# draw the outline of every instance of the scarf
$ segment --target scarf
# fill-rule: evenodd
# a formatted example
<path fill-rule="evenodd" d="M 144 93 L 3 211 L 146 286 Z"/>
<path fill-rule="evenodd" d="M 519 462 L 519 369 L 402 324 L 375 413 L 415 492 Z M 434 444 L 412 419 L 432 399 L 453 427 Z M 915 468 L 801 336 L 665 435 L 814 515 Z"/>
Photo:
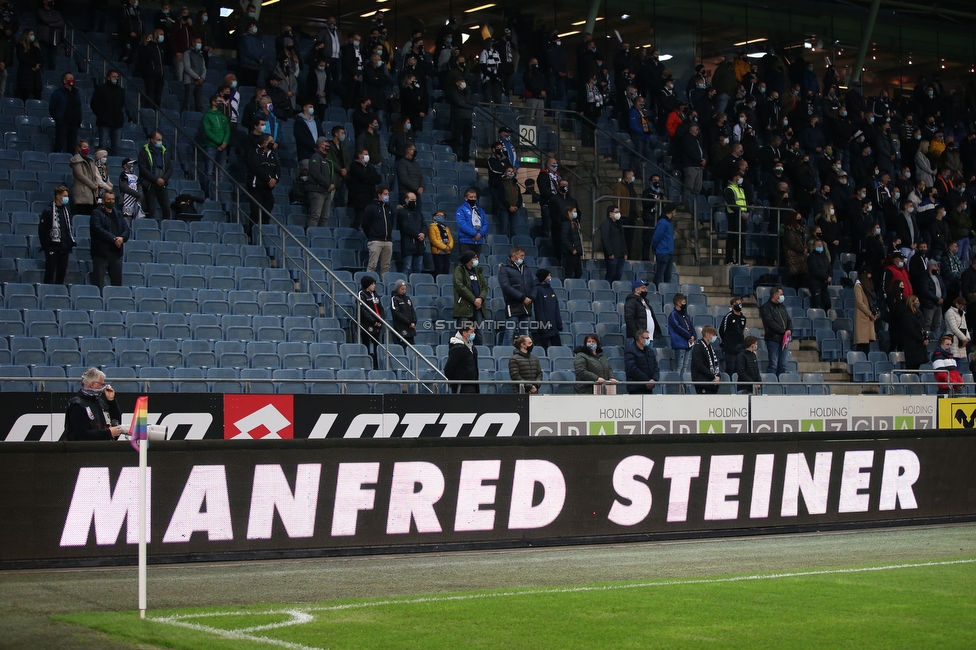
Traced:
<path fill-rule="evenodd" d="M 73 244 L 74 240 L 70 231 L 70 224 L 67 212 L 67 207 L 52 203 L 52 224 L 50 234 L 51 243 L 62 244 L 62 234 L 66 235 L 67 241 Z"/>

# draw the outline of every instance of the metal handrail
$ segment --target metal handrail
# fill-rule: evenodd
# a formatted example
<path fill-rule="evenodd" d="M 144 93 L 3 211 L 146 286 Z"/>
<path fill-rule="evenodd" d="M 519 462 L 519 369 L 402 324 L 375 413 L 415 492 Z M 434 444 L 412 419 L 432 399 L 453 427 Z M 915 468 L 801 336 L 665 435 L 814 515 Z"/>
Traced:
<path fill-rule="evenodd" d="M 260 211 L 272 223 L 278 226 L 282 238 L 282 257 L 285 258 L 284 236 L 289 237 L 295 245 L 304 251 L 308 263 L 303 270 L 300 266 L 299 271 L 304 270 L 309 287 L 314 285 L 332 297 L 334 309 L 337 304 L 334 293 L 336 284 L 353 297 L 354 303 L 366 309 L 371 308 L 359 298 L 359 293 L 347 285 L 320 259 L 316 256 L 288 230 L 286 224 L 281 223 L 270 211 L 259 205 Z M 195 154 L 200 153 L 205 160 L 210 160 L 214 165 L 216 177 L 222 171 L 224 178 L 233 184 L 237 191 L 235 211 L 237 223 L 241 223 L 241 215 L 240 196 L 242 192 L 254 204 L 254 198 L 243 184 L 233 177 L 224 166 L 208 154 L 182 126 L 160 110 L 156 110 L 156 126 L 157 130 L 160 116 L 171 124 L 177 134 L 181 133 L 193 147 Z M 386 340 L 384 347 L 389 358 L 390 331 L 401 344 L 413 350 L 418 361 L 422 359 L 434 372 L 443 377 L 442 373 L 435 363 L 425 357 L 411 344 L 398 333 L 388 321 L 382 320 Z M 90 55 L 93 50 L 105 61 L 113 60 L 91 42 L 83 31 L 78 31 L 71 23 L 66 23 L 66 29 L 71 28 L 71 42 L 74 49 L 74 35 L 78 33 L 88 46 L 88 58 L 85 63 L 90 65 Z M 329 275 L 331 292 L 310 277 L 312 260 Z M 124 70 L 124 66 L 119 66 L 117 70 L 133 89 L 138 87 Z M 262 224 L 252 224 L 256 228 L 258 245 L 263 245 Z M 359 325 L 359 309 L 356 310 L 357 340 L 361 333 Z M 174 142 L 174 156 L 178 153 Z M 352 318 L 344 308 L 343 312 Z M 195 158 L 194 169 L 198 166 Z"/>
<path fill-rule="evenodd" d="M 669 199 L 663 198 L 654 198 L 634 197 L 608 194 L 604 194 L 593 198 L 592 205 L 592 213 L 596 215 L 596 206 L 598 202 L 608 199 L 623 199 L 643 203 L 658 203 L 658 208 L 655 212 L 655 217 L 653 226 L 643 225 L 621 226 L 626 229 L 644 230 L 654 230 L 662 213 L 664 204 L 674 202 Z M 688 242 L 692 245 L 695 258 L 697 262 L 701 261 L 699 248 L 696 241 L 689 238 L 683 233 L 675 229 L 675 236 L 680 238 Z M 595 237 L 596 229 L 595 222 L 591 237 Z"/>
<path fill-rule="evenodd" d="M 736 230 L 728 229 L 726 235 L 736 235 L 739 239 L 739 258 L 745 258 L 743 237 L 768 238 L 777 238 L 781 236 L 780 230 L 783 224 L 782 215 L 783 211 L 796 212 L 793 208 L 778 207 L 757 205 L 746 205 L 744 209 L 746 212 L 761 211 L 774 212 L 776 216 L 776 228 L 771 232 L 748 232 L 746 221 L 739 221 L 745 229 Z M 709 264 L 714 264 L 713 238 L 709 236 Z M 776 266 L 780 265 L 781 251 L 780 246 L 776 245 Z M 716 210 L 720 207 L 727 212 L 727 207 L 735 207 L 724 202 L 716 205 Z"/>

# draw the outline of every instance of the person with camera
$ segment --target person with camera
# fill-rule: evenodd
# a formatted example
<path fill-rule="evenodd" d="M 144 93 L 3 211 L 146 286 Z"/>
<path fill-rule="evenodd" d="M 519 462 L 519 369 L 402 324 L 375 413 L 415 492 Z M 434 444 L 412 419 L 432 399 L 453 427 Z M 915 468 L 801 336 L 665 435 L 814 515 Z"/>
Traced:
<path fill-rule="evenodd" d="M 83 374 L 81 380 L 82 386 L 77 395 L 69 400 L 65 420 L 66 424 L 64 438 L 69 441 L 83 441 L 116 440 L 123 431 L 121 425 L 121 410 L 115 398 L 116 394 L 111 385 L 106 384 L 106 374 L 93 366 Z"/>

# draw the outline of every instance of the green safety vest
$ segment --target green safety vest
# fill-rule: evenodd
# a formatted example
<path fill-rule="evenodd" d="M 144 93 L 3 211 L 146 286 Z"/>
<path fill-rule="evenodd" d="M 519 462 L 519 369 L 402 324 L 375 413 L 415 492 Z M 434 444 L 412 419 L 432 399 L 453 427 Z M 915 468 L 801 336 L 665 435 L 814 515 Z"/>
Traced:
<path fill-rule="evenodd" d="M 747 203 L 742 187 L 734 183 L 730 183 L 729 187 L 735 196 L 735 204 L 741 211 L 746 209 Z M 727 212 L 734 212 L 731 206 L 727 206 Z"/>

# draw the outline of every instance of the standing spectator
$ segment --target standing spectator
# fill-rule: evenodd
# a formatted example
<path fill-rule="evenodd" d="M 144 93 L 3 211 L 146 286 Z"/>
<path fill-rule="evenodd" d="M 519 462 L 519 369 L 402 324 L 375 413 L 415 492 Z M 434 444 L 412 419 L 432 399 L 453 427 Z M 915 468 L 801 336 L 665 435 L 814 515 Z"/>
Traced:
<path fill-rule="evenodd" d="M 549 83 L 544 72 L 540 69 L 537 57 L 532 57 L 529 61 L 528 70 L 523 74 L 525 107 L 530 111 L 532 123 L 538 127 L 542 125 L 547 89 Z"/>
<path fill-rule="evenodd" d="M 541 222 L 543 236 L 548 235 L 553 242 L 560 241 L 559 228 L 564 224 L 560 223 L 564 218 L 565 211 L 559 210 L 550 214 L 552 207 L 552 202 L 558 195 L 558 190 L 561 178 L 557 160 L 549 157 L 537 176 L 536 185 L 539 196 L 539 201 L 541 208 Z"/>
<path fill-rule="evenodd" d="M 726 368 L 731 371 L 735 366 L 735 358 L 742 352 L 744 344 L 744 335 L 747 319 L 743 312 L 743 298 L 735 297 L 730 300 L 730 309 L 721 322 L 718 332 L 721 338 Z"/>
<path fill-rule="evenodd" d="M 762 380 L 756 351 L 758 347 L 758 339 L 753 336 L 746 336 L 743 342 L 743 351 L 735 358 L 734 371 L 738 376 L 738 393 L 743 394 L 760 393 Z"/>
<path fill-rule="evenodd" d="M 155 218 L 156 212 L 154 202 L 158 202 L 161 213 L 161 220 L 168 220 L 170 216 L 170 203 L 168 197 L 167 188 L 172 172 L 172 162 L 167 150 L 162 141 L 162 134 L 158 130 L 150 136 L 149 140 L 140 150 L 138 160 L 140 181 L 145 199 L 144 207 L 149 218 Z"/>
<path fill-rule="evenodd" d="M 408 283 L 402 279 L 398 279 L 395 283 L 391 299 L 391 313 L 395 330 L 412 346 L 415 341 L 417 317 L 412 301 L 407 295 Z M 406 348 L 404 344 L 398 340 L 401 345 Z"/>
<path fill-rule="evenodd" d="M 35 33 L 30 29 L 25 29 L 18 41 L 16 49 L 18 65 L 16 81 L 16 94 L 24 103 L 29 98 L 40 100 L 43 88 L 42 78 L 43 56 L 36 41 Z"/>
<path fill-rule="evenodd" d="M 741 242 L 744 237 L 744 218 L 748 218 L 746 194 L 743 187 L 744 177 L 739 171 L 735 171 L 723 193 L 723 197 L 725 201 L 725 209 L 728 223 L 726 241 L 726 264 L 733 265 L 741 265 L 743 259 Z"/>
<path fill-rule="evenodd" d="M 375 191 L 375 200 L 364 209 L 362 219 L 362 229 L 367 239 L 368 257 L 367 271 L 372 272 L 379 269 L 379 273 L 384 274 L 390 270 L 393 249 L 392 238 L 392 232 L 396 223 L 394 213 L 389 204 L 389 189 L 381 184 Z"/>
<path fill-rule="evenodd" d="M 647 299 L 647 283 L 642 280 L 635 280 L 632 284 L 632 293 L 627 295 L 624 302 L 625 333 L 628 339 L 635 338 L 638 332 L 643 330 L 649 333 L 652 339 L 662 338 L 663 334 L 652 307 Z"/>
<path fill-rule="evenodd" d="M 783 255 L 788 272 L 787 284 L 797 290 L 806 286 L 808 274 L 807 258 L 809 251 L 806 245 L 803 229 L 803 216 L 797 212 L 792 218 L 788 219 L 782 237 Z"/>
<path fill-rule="evenodd" d="M 358 109 L 353 112 L 351 121 L 353 126 L 355 138 L 357 142 L 362 134 L 377 117 L 372 108 L 372 104 L 370 99 L 364 97 L 359 100 Z"/>
<path fill-rule="evenodd" d="M 194 48 L 194 42 L 196 35 L 188 9 L 184 6 L 180 13 L 179 18 L 167 31 L 167 42 L 175 71 L 177 80 L 186 83 L 185 73 L 186 53 Z M 202 44 L 200 54 L 202 59 Z"/>
<path fill-rule="evenodd" d="M 388 113 L 387 96 L 392 94 L 394 83 L 380 55 L 374 53 L 369 58 L 363 70 L 363 92 L 365 97 L 371 100 L 375 111 L 386 116 Z"/>
<path fill-rule="evenodd" d="M 760 307 L 760 314 L 764 329 L 764 338 L 768 355 L 768 363 L 767 372 L 778 375 L 782 374 L 785 370 L 788 357 L 788 345 L 792 332 L 792 321 L 788 311 L 784 305 L 785 297 L 781 287 L 774 287 L 770 293 L 768 301 Z"/>
<path fill-rule="evenodd" d="M 663 209 L 661 217 L 657 222 L 654 228 L 654 233 L 650 243 L 655 253 L 655 273 L 653 281 L 656 285 L 662 283 L 670 283 L 672 276 L 672 263 L 675 246 L 673 220 L 678 205 L 669 202 Z"/>
<path fill-rule="evenodd" d="M 137 170 L 135 169 L 136 161 L 130 158 L 125 158 L 122 165 L 122 170 L 119 180 L 119 193 L 122 198 L 122 202 L 120 206 L 123 215 L 130 220 L 142 216 L 142 204 L 143 196 L 139 181 L 139 176 Z"/>
<path fill-rule="evenodd" d="M 583 246 L 582 233 L 579 218 L 579 212 L 576 206 L 567 206 L 565 210 L 564 222 L 560 229 L 561 242 L 560 243 L 562 264 L 565 270 L 566 278 L 579 279 L 582 275 L 582 264 Z M 552 219 L 557 219 L 555 214 Z"/>
<path fill-rule="evenodd" d="M 68 441 L 116 440 L 122 432 L 121 421 L 121 410 L 115 398 L 116 394 L 113 388 L 105 383 L 106 375 L 96 368 L 89 368 L 81 377 L 82 387 L 76 395 L 69 400 L 65 418 L 65 436 Z"/>
<path fill-rule="evenodd" d="M 326 60 L 319 58 L 309 68 L 306 80 L 306 91 L 314 100 L 316 106 L 324 113 L 324 109 L 328 108 L 330 100 L 331 84 L 329 65 Z"/>
<path fill-rule="evenodd" d="M 465 202 L 458 207 L 455 216 L 459 232 L 459 247 L 462 252 L 469 251 L 473 252 L 477 255 L 481 254 L 484 239 L 488 232 L 489 226 L 484 210 L 478 205 L 477 189 L 471 188 L 465 191 L 464 198 Z"/>
<path fill-rule="evenodd" d="M 519 211 L 523 206 L 521 187 L 515 177 L 515 169 L 513 165 L 507 163 L 502 177 L 499 181 L 494 202 L 496 210 L 497 225 L 497 234 L 505 235 L 510 238 L 514 235 L 515 222 Z"/>
<path fill-rule="evenodd" d="M 162 29 L 156 29 L 140 50 L 138 63 L 141 76 L 145 84 L 145 94 L 149 108 L 159 111 L 164 85 L 165 71 L 163 45 L 166 38 Z"/>
<path fill-rule="evenodd" d="M 107 270 L 112 286 L 122 286 L 122 269 L 123 245 L 130 237 L 131 231 L 122 211 L 115 209 L 115 194 L 108 190 L 103 197 L 102 204 L 92 211 L 90 224 L 91 236 L 92 282 L 101 290 L 104 285 L 104 277 Z"/>
<path fill-rule="evenodd" d="M 686 134 L 680 137 L 676 144 L 675 166 L 682 169 L 684 184 L 688 193 L 687 197 L 689 204 L 694 196 L 701 194 L 703 169 L 707 161 L 704 147 L 700 137 L 700 127 L 696 124 L 692 124 Z"/>
<path fill-rule="evenodd" d="M 488 297 L 488 283 L 480 266 L 477 254 L 470 250 L 461 252 L 458 264 L 453 273 L 453 283 L 454 303 L 453 316 L 460 323 L 464 321 L 473 321 L 475 325 L 476 339 L 476 344 L 480 345 L 482 341 L 481 326 L 486 317 L 487 311 L 485 303 Z"/>
<path fill-rule="evenodd" d="M 363 73 L 365 65 L 361 44 L 361 36 L 353 33 L 341 49 L 341 72 L 340 76 L 343 107 L 347 110 L 359 102 L 363 94 Z"/>
<path fill-rule="evenodd" d="M 89 155 L 90 150 L 88 141 L 82 140 L 77 143 L 76 152 L 70 160 L 74 182 L 73 189 L 74 199 L 73 214 L 90 215 L 103 190 L 112 190 L 112 184 L 104 182 L 101 177 L 94 158 Z"/>
<path fill-rule="evenodd" d="M 70 253 L 76 243 L 71 232 L 72 218 L 69 211 L 68 188 L 62 185 L 56 188 L 54 194 L 54 201 L 50 207 L 45 209 L 40 216 L 38 235 L 41 247 L 45 254 L 45 269 L 44 284 L 64 284 Z"/>
<path fill-rule="evenodd" d="M 711 326 L 705 326 L 702 331 L 702 338 L 695 343 L 691 355 L 691 374 L 692 380 L 695 384 L 696 394 L 715 394 L 719 391 L 720 371 L 718 358 L 713 348 L 718 338 L 715 328 Z M 699 382 L 713 382 L 710 384 L 703 384 Z"/>
<path fill-rule="evenodd" d="M 901 328 L 905 354 L 905 367 L 910 370 L 917 370 L 924 363 L 929 362 L 929 356 L 927 351 L 928 341 L 928 333 L 922 325 L 921 302 L 917 295 L 910 295 L 905 298 L 906 308 L 895 313 L 894 317 L 901 319 Z"/>
<path fill-rule="evenodd" d="M 216 200 L 218 189 L 218 179 L 215 175 L 216 165 L 226 166 L 231 137 L 231 128 L 229 119 L 223 110 L 224 102 L 220 95 L 215 95 L 210 98 L 210 110 L 203 115 L 202 122 L 205 150 L 208 157 L 204 160 L 205 174 L 201 182 L 202 188 L 205 194 Z"/>
<path fill-rule="evenodd" d="M 327 63 L 330 71 L 336 81 L 340 81 L 342 68 L 341 60 L 343 45 L 341 33 L 337 28 L 337 19 L 333 16 L 329 16 L 326 20 L 326 26 L 316 35 L 316 43 L 324 44 L 321 50 L 321 55 Z"/>
<path fill-rule="evenodd" d="M 683 294 L 677 293 L 673 298 L 674 308 L 668 317 L 668 326 L 671 346 L 675 356 L 674 369 L 680 377 L 689 370 L 690 360 L 689 351 L 696 341 L 695 330 L 692 319 L 687 312 L 687 299 Z"/>
<path fill-rule="evenodd" d="M 376 196 L 376 188 L 382 180 L 375 168 L 369 165 L 370 157 L 367 149 L 358 149 L 356 158 L 351 164 L 348 175 L 348 183 L 349 205 L 354 208 L 355 215 L 351 226 L 358 230 L 361 226 L 364 210 Z"/>
<path fill-rule="evenodd" d="M 97 174 L 97 180 L 100 186 L 97 196 L 99 201 L 105 191 L 115 188 L 110 180 L 110 174 L 107 166 L 108 160 L 108 152 L 102 148 L 95 151 L 95 170 Z"/>
<path fill-rule="evenodd" d="M 336 125 L 331 130 L 332 141 L 330 145 L 329 156 L 336 174 L 336 193 L 334 199 L 336 206 L 347 206 L 349 173 L 353 158 L 345 144 L 346 135 L 343 127 Z"/>
<path fill-rule="evenodd" d="M 971 341 L 970 330 L 966 318 L 967 298 L 960 296 L 955 299 L 952 307 L 945 314 L 945 333 L 952 336 L 952 355 L 956 360 L 958 367 L 966 368 L 965 364 L 968 360 L 967 346 Z"/>
<path fill-rule="evenodd" d="M 264 66 L 267 57 L 263 40 L 258 35 L 258 25 L 252 21 L 247 24 L 244 33 L 240 35 L 237 55 L 239 68 L 240 81 L 243 86 L 257 86 L 260 74 Z"/>
<path fill-rule="evenodd" d="M 562 241 L 562 234 L 561 229 L 566 225 L 564 216 L 568 214 L 567 208 L 571 207 L 576 208 L 578 218 L 582 218 L 582 211 L 580 210 L 578 201 L 570 193 L 570 188 L 569 181 L 564 178 L 558 177 L 556 183 L 555 192 L 551 197 L 549 201 L 549 213 L 551 217 L 550 224 L 552 242 Z"/>
<path fill-rule="evenodd" d="M 424 192 L 423 171 L 416 157 L 417 150 L 415 145 L 411 143 L 407 147 L 404 156 L 395 163 L 396 176 L 399 193 L 399 200 L 401 204 L 406 200 L 406 196 L 409 192 L 415 195 L 418 209 L 422 209 L 422 196 Z"/>
<path fill-rule="evenodd" d="M 624 357 L 626 377 L 627 382 L 642 382 L 638 384 L 627 384 L 627 390 L 629 394 L 652 394 L 656 381 L 660 380 L 659 366 L 656 355 L 652 346 L 652 335 L 645 330 L 638 330 L 633 338 L 629 340 L 624 350 Z"/>
<path fill-rule="evenodd" d="M 877 299 L 873 279 L 874 271 L 868 268 L 863 268 L 859 273 L 853 290 L 855 307 L 854 326 L 854 349 L 867 354 L 870 350 L 870 342 L 876 340 L 876 328 L 875 323 L 879 314 Z"/>
<path fill-rule="evenodd" d="M 358 297 L 361 302 L 359 309 L 359 324 L 362 344 L 366 345 L 368 352 L 372 358 L 374 369 L 378 367 L 377 351 L 380 344 L 379 337 L 382 331 L 384 315 L 382 305 L 379 297 L 375 290 L 376 286 L 376 279 L 368 275 L 361 278 L 361 290 Z"/>
<path fill-rule="evenodd" d="M 943 307 L 947 297 L 946 288 L 942 280 L 939 270 L 940 265 L 938 260 L 933 257 L 929 259 L 927 273 L 920 277 L 914 285 L 916 293 L 920 299 L 922 314 L 922 327 L 928 332 L 938 333 L 942 331 L 943 319 Z"/>
<path fill-rule="evenodd" d="M 271 78 L 277 77 L 281 80 L 278 89 L 284 95 L 281 104 L 287 115 L 293 115 L 298 112 L 299 76 L 301 72 L 301 62 L 295 50 L 293 38 L 284 38 L 284 50 L 278 58 L 278 63 Z"/>
<path fill-rule="evenodd" d="M 206 9 L 203 9 L 198 12 L 196 20 L 193 26 L 197 35 L 201 38 L 204 58 L 209 67 L 210 58 L 216 46 L 216 41 L 211 24 L 209 22 L 209 15 Z"/>
<path fill-rule="evenodd" d="M 810 304 L 811 308 L 820 308 L 827 312 L 831 307 L 831 303 L 828 286 L 831 281 L 832 265 L 829 255 L 826 251 L 826 244 L 818 238 L 814 243 L 814 249 L 807 258 L 808 275 L 808 287 L 811 292 Z"/>
<path fill-rule="evenodd" d="M 443 210 L 437 210 L 433 215 L 433 219 L 428 230 L 428 239 L 430 243 L 433 263 L 433 273 L 435 277 L 449 272 L 451 255 L 454 245 L 453 237 L 449 227 L 445 223 L 445 215 Z"/>
<path fill-rule="evenodd" d="M 532 303 L 535 292 L 534 282 L 531 275 L 525 267 L 525 251 L 522 247 L 516 246 L 511 249 L 509 258 L 499 265 L 498 272 L 498 279 L 505 305 L 506 324 L 501 345 L 508 345 L 512 342 L 515 330 L 521 331 L 526 329 L 532 313 Z"/>
<path fill-rule="evenodd" d="M 138 0 L 126 0 L 122 2 L 117 24 L 117 30 L 120 47 L 122 51 L 121 61 L 129 66 L 135 61 L 143 32 L 143 23 L 141 13 L 138 8 Z"/>
<path fill-rule="evenodd" d="M 424 222 L 423 215 L 418 204 L 416 195 L 412 192 L 407 192 L 406 200 L 397 210 L 397 225 L 401 239 L 400 244 L 402 260 L 400 272 L 407 274 L 423 272 L 423 260 L 426 247 L 426 232 L 427 226 Z"/>
<path fill-rule="evenodd" d="M 551 272 L 547 269 L 540 269 L 536 272 L 537 284 L 533 300 L 534 312 L 537 328 L 534 335 L 540 347 L 547 351 L 550 346 L 557 346 L 561 345 L 559 332 L 563 331 L 563 325 L 557 296 L 551 285 Z"/>
<path fill-rule="evenodd" d="M 393 156 L 395 161 L 399 161 L 405 157 L 407 149 L 414 144 L 415 138 L 412 129 L 412 123 L 409 118 L 405 116 L 401 116 L 394 124 L 391 130 L 388 142 L 387 151 Z"/>
<path fill-rule="evenodd" d="M 270 219 L 270 214 L 274 208 L 275 202 L 273 191 L 280 177 L 281 169 L 276 153 L 272 148 L 272 136 L 264 133 L 259 142 L 259 146 L 249 152 L 246 161 L 247 170 L 246 187 L 251 196 L 251 204 L 250 219 L 246 229 L 252 242 L 256 239 L 253 234 L 254 225 L 268 223 Z"/>
<path fill-rule="evenodd" d="M 379 133 L 380 129 L 380 124 L 378 118 L 373 117 L 364 131 L 360 133 L 356 140 L 356 148 L 366 150 L 369 155 L 371 165 L 380 173 L 384 173 L 382 157 L 381 141 Z"/>
<path fill-rule="evenodd" d="M 652 150 L 650 141 L 652 125 L 649 117 L 645 109 L 645 99 L 639 96 L 635 98 L 634 103 L 628 114 L 628 126 L 631 137 L 637 151 L 641 157 L 648 160 L 652 159 Z"/>
<path fill-rule="evenodd" d="M 620 222 L 622 226 L 625 240 L 625 249 L 629 257 L 634 254 L 633 241 L 636 230 L 639 202 L 637 201 L 638 195 L 634 187 L 635 177 L 634 170 L 623 170 L 620 181 L 613 186 L 612 191 L 615 199 L 619 204 L 621 215 Z"/>
<path fill-rule="evenodd" d="M 299 205 L 307 208 L 309 205 L 309 196 L 308 189 L 309 181 L 307 161 L 300 164 L 298 171 L 298 175 L 294 183 L 288 192 L 289 202 L 290 205 Z"/>
<path fill-rule="evenodd" d="M 317 142 L 322 134 L 321 124 L 315 117 L 315 110 L 313 102 L 307 101 L 302 103 L 302 110 L 295 120 L 293 128 L 297 151 L 297 157 L 300 164 L 304 161 L 308 161 L 318 146 Z"/>
<path fill-rule="evenodd" d="M 415 74 L 408 74 L 404 78 L 400 91 L 401 114 L 407 118 L 413 126 L 414 131 L 423 132 L 423 120 L 429 112 L 429 99 L 426 89 L 419 81 Z"/>
<path fill-rule="evenodd" d="M 55 70 L 57 47 L 62 43 L 62 33 L 65 23 L 60 12 L 54 9 L 54 0 L 42 0 L 41 6 L 36 9 L 37 39 L 40 43 L 46 70 Z"/>
<path fill-rule="evenodd" d="M 642 193 L 642 198 L 652 200 L 643 202 L 642 218 L 644 223 L 641 232 L 641 261 L 650 261 L 650 253 L 652 248 L 653 236 L 647 231 L 654 230 L 659 216 L 663 214 L 663 202 L 666 198 L 659 174 L 652 174 L 650 181 Z M 670 266 L 665 271 L 666 276 L 670 278 Z M 678 208 L 675 204 L 669 204 L 674 206 L 674 212 Z M 671 213 L 672 225 L 673 230 L 673 212 Z"/>
<path fill-rule="evenodd" d="M 82 94 L 74 88 L 75 82 L 74 75 L 70 72 L 65 72 L 61 77 L 62 85 L 52 92 L 49 102 L 49 113 L 55 123 L 55 136 L 52 151 L 56 153 L 69 151 L 71 146 L 77 139 L 82 120 Z"/>
<path fill-rule="evenodd" d="M 311 154 L 308 163 L 309 182 L 308 186 L 309 208 L 308 227 L 328 225 L 338 177 L 330 153 L 331 141 L 323 136 L 317 139 L 315 152 Z"/>
<path fill-rule="evenodd" d="M 470 146 L 472 135 L 472 118 L 474 109 L 470 92 L 467 88 L 467 82 L 462 78 L 457 80 L 448 97 L 451 107 L 450 123 L 452 136 L 451 143 L 454 152 L 460 162 L 468 162 L 470 157 Z"/>
<path fill-rule="evenodd" d="M 516 393 L 538 394 L 540 386 L 543 379 L 543 374 L 538 357 L 532 354 L 533 344 L 532 338 L 527 335 L 519 335 L 514 338 L 513 343 L 515 349 L 508 364 L 510 378 L 515 382 L 513 388 Z"/>
<path fill-rule="evenodd" d="M 125 98 L 125 90 L 119 86 L 120 75 L 118 71 L 112 69 L 107 76 L 106 82 L 96 87 L 91 98 L 90 106 L 96 118 L 100 146 L 105 149 L 112 155 L 117 155 L 119 145 L 125 120 L 124 110 Z"/>
<path fill-rule="evenodd" d="M 607 208 L 607 217 L 601 224 L 599 229 L 606 267 L 605 280 L 612 284 L 613 282 L 621 279 L 624 265 L 627 255 L 623 230 L 620 224 L 621 215 L 618 206 L 612 205 Z"/>
<path fill-rule="evenodd" d="M 473 323 L 466 322 L 458 326 L 458 332 L 450 339 L 448 359 L 444 367 L 445 376 L 453 382 L 467 380 L 479 380 L 478 355 L 476 347 L 478 331 Z M 481 392 L 477 383 L 452 384 L 451 389 L 452 393 L 471 394 L 477 394 Z"/>
<path fill-rule="evenodd" d="M 190 46 L 182 55 L 182 63 L 181 67 L 183 72 L 182 78 L 184 93 L 181 111 L 190 111 L 190 96 L 193 95 L 194 109 L 198 112 L 203 112 L 202 87 L 206 80 L 207 69 L 202 49 L 202 40 L 197 37 L 192 40 Z"/>
<path fill-rule="evenodd" d="M 587 394 L 602 393 L 606 383 L 616 385 L 617 381 L 613 376 L 613 372 L 601 346 L 599 338 L 595 333 L 587 334 L 584 340 L 584 345 L 577 347 L 574 351 L 574 367 L 576 380 L 583 383 L 577 383 L 574 388 L 575 394 Z"/>

